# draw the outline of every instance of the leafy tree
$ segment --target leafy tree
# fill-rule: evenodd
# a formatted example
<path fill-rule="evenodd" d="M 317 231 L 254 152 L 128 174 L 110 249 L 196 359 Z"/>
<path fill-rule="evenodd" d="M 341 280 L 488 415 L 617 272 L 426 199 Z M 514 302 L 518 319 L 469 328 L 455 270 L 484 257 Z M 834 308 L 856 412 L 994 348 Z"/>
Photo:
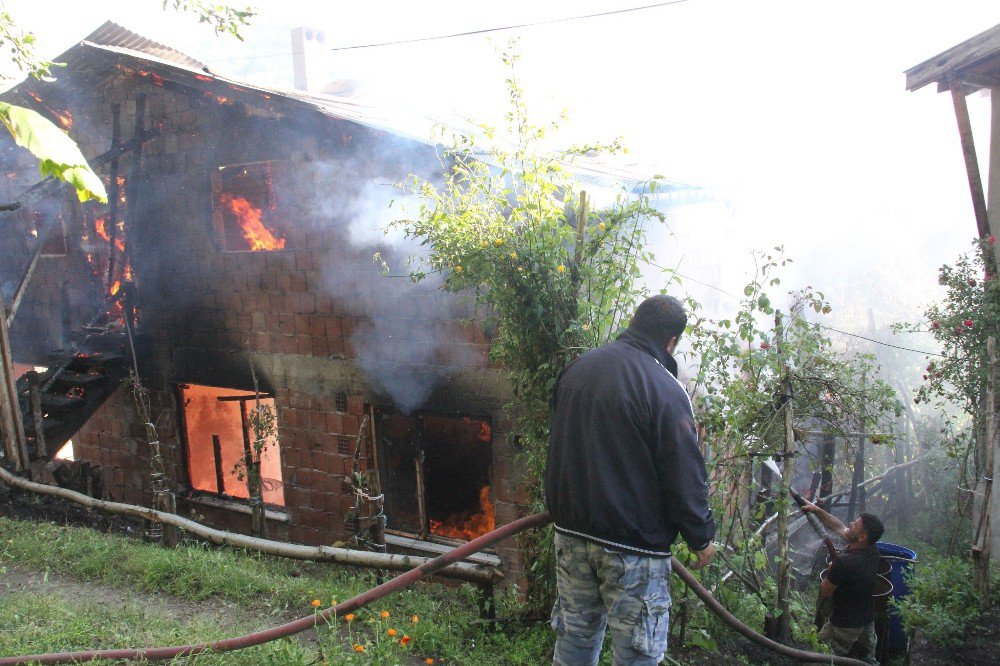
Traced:
<path fill-rule="evenodd" d="M 545 150 L 544 141 L 558 126 L 558 121 L 546 126 L 531 125 L 516 74 L 517 57 L 511 45 L 502 56 L 511 73 L 507 81 L 511 106 L 506 118 L 512 144 L 501 141 L 493 127 L 479 126 L 481 134 L 459 133 L 444 138 L 448 143 L 442 155 L 443 184 L 415 178 L 413 188 L 423 201 L 416 217 L 395 222 L 406 234 L 427 248 L 427 255 L 412 266 L 411 278 L 421 280 L 431 272 L 443 274 L 445 290 L 470 294 L 493 332 L 491 356 L 508 371 L 514 395 L 510 408 L 517 418 L 516 429 L 527 467 L 530 496 L 537 509 L 542 509 L 541 481 L 548 447 L 549 401 L 559 371 L 577 355 L 610 339 L 643 292 L 639 282 L 641 264 L 651 258 L 644 246 L 644 226 L 651 220 L 662 220 L 662 214 L 650 206 L 647 196 L 631 197 L 622 194 L 610 208 L 589 213 L 585 196 L 573 177 L 572 166 L 581 156 L 622 151 L 618 142 Z M 649 192 L 655 189 L 656 181 L 649 182 Z M 547 570 L 540 563 L 535 572 Z"/>
<path fill-rule="evenodd" d="M 970 506 L 976 519 L 974 531 L 977 536 L 983 535 L 991 508 L 979 498 L 988 497 L 992 469 L 987 469 L 989 460 L 988 421 L 997 415 L 991 413 L 987 398 L 990 367 L 987 344 L 989 337 L 1000 341 L 1000 282 L 996 279 L 992 250 L 997 240 L 993 236 L 975 241 L 975 249 L 962 255 L 951 265 L 944 265 L 939 270 L 939 283 L 947 289 L 944 299 L 925 308 L 924 322 L 899 326 L 905 330 L 928 330 L 941 346 L 943 357 L 930 360 L 913 402 L 929 403 L 947 414 L 948 406 L 958 405 L 966 421 L 951 416 L 946 427 L 958 432 L 949 449 L 949 454 L 960 459 L 960 488 L 974 488 L 974 492 L 965 492 L 958 503 L 959 518 L 967 514 Z M 990 605 L 989 557 L 984 555 L 974 561 L 979 587 L 986 606 Z"/>
<path fill-rule="evenodd" d="M 720 539 L 736 550 L 729 563 L 744 581 L 753 581 L 757 591 L 770 585 L 764 575 L 770 564 L 758 536 L 751 534 L 752 521 L 765 518 L 761 513 L 750 515 L 753 459 L 780 456 L 785 460 L 785 476 L 774 504 L 778 515 L 778 562 L 777 607 L 784 614 L 790 610 L 786 515 L 791 471 L 790 456 L 801 453 L 801 430 L 818 428 L 840 435 L 859 430 L 876 433 L 872 440 L 876 444 L 893 444 L 892 419 L 902 408 L 893 390 L 876 376 L 876 369 L 871 356 L 843 354 L 836 350 L 820 324 L 810 321 L 806 315 L 827 316 L 832 310 L 822 293 L 809 288 L 792 292 L 787 312 L 776 306 L 767 292 L 781 285 L 780 269 L 790 262 L 779 247 L 772 253 L 758 253 L 756 275 L 747 285 L 734 318 L 715 321 L 705 317 L 693 301 L 689 335 L 693 354 L 698 358 L 694 407 L 705 428 L 705 440 L 710 448 L 715 507 L 722 520 Z"/>

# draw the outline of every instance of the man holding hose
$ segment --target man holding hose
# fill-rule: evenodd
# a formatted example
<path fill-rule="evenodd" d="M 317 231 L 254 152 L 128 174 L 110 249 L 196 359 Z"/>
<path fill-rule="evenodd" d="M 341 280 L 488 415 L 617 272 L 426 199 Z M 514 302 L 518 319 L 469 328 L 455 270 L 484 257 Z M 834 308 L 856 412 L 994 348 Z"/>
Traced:
<path fill-rule="evenodd" d="M 550 444 L 545 480 L 548 509 L 554 521 L 558 597 L 551 616 L 557 636 L 553 663 L 560 666 L 597 665 L 606 628 L 610 628 L 614 665 L 651 666 L 660 663 L 667 646 L 670 601 L 669 584 L 671 547 L 679 533 L 698 558 L 693 568 L 703 568 L 712 558 L 715 525 L 707 500 L 707 475 L 688 394 L 677 378 L 677 364 L 672 355 L 688 319 L 678 299 L 660 294 L 640 303 L 626 331 L 615 340 L 579 357 L 560 373 L 554 392 Z"/>
<path fill-rule="evenodd" d="M 826 577 L 821 580 L 820 597 L 832 599 L 832 613 L 820 631 L 819 638 L 830 645 L 835 654 L 846 657 L 856 644 L 865 653 L 864 660 L 877 665 L 874 623 L 875 616 L 873 598 L 880 561 L 880 555 L 875 544 L 885 531 L 882 522 L 874 514 L 863 513 L 849 525 L 812 503 L 805 500 L 801 507 L 803 511 L 815 514 L 827 528 L 846 541 L 848 545 L 833 560 Z"/>

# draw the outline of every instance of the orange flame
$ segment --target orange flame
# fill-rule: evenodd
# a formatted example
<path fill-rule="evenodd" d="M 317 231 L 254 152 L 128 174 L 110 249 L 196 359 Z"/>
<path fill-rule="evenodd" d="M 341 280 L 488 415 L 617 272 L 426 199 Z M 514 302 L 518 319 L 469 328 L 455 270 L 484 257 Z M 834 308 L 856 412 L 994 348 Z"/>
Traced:
<path fill-rule="evenodd" d="M 106 222 L 104 217 L 94 219 L 95 230 L 98 235 L 105 241 L 110 241 L 110 237 L 106 230 L 105 226 Z"/>
<path fill-rule="evenodd" d="M 119 251 L 124 252 L 125 250 L 125 246 L 124 242 L 119 238 L 115 238 L 115 246 Z"/>
<path fill-rule="evenodd" d="M 494 506 L 489 497 L 490 485 L 482 487 L 479 494 L 479 511 L 471 514 L 467 512 L 453 515 L 444 521 L 430 520 L 430 531 L 434 534 L 464 540 L 471 540 L 495 529 Z"/>
<path fill-rule="evenodd" d="M 244 237 L 250 245 L 250 251 L 275 250 L 285 249 L 286 239 L 275 237 L 271 231 L 265 227 L 262 221 L 262 211 L 254 207 L 246 198 L 233 196 L 224 192 L 221 196 L 221 202 L 229 208 L 242 228 Z"/>
<path fill-rule="evenodd" d="M 56 120 L 66 131 L 72 127 L 73 123 L 72 113 L 68 110 L 62 112 L 58 111 L 47 105 L 37 93 L 29 90 L 27 94 L 46 110 L 55 117 Z"/>
<path fill-rule="evenodd" d="M 116 295 L 120 289 L 121 285 L 121 280 L 116 280 L 112 285 L 109 291 L 110 295 Z"/>

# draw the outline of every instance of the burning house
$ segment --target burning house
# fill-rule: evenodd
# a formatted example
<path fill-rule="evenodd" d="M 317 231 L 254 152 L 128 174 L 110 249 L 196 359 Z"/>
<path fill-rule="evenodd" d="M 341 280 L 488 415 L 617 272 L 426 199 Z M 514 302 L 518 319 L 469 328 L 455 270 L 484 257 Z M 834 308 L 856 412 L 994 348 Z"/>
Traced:
<path fill-rule="evenodd" d="M 0 148 L 5 163 L 0 199 L 23 204 L 0 223 L 0 285 L 5 303 L 24 446 L 5 445 L 5 466 L 20 461 L 33 477 L 75 486 L 94 496 L 148 506 L 170 494 L 177 512 L 229 531 L 248 532 L 262 500 L 268 537 L 308 544 L 384 542 L 389 549 L 432 555 L 522 516 L 527 500 L 504 406 L 510 391 L 502 370 L 488 361 L 489 333 L 465 300 L 441 291 L 432 278 L 414 285 L 406 276 L 385 276 L 373 261 L 374 251 L 391 252 L 381 232 L 400 183 L 413 173 L 432 179 L 441 169 L 435 147 L 395 116 L 350 100 L 256 87 L 219 76 L 183 54 L 108 23 L 57 59 L 68 64 L 54 84 L 27 80 L 2 95 L 4 101 L 32 108 L 67 129 L 107 185 L 109 204 L 79 203 L 62 183 L 39 180 L 33 160 L 8 139 Z M 258 485 L 242 463 L 260 431 L 253 426 L 262 406 L 275 417 L 259 459 Z M 473 559 L 500 566 L 519 580 L 522 564 L 514 543 Z M 73 462 L 53 460 L 71 439 Z M 370 530 L 385 517 L 384 535 Z"/>
<path fill-rule="evenodd" d="M 108 186 L 109 204 L 79 204 L 63 184 L 39 180 L 29 155 L 5 142 L 3 200 L 23 203 L 0 224 L 0 272 L 27 447 L 4 455 L 26 459 L 33 476 L 62 481 L 53 457 L 71 437 L 74 465 L 84 467 L 88 493 L 149 506 L 159 483 L 174 492 L 177 512 L 227 530 L 250 530 L 247 476 L 241 465 L 258 404 L 272 408 L 276 423 L 259 462 L 268 536 L 312 545 L 363 539 L 375 508 L 362 506 L 372 495 L 384 495 L 386 546 L 428 554 L 518 518 L 524 501 L 503 407 L 508 395 L 502 372 L 487 361 L 488 336 L 465 302 L 438 290 L 433 280 L 417 286 L 404 277 L 384 277 L 372 258 L 390 201 L 400 196 L 393 186 L 413 173 L 431 177 L 440 167 L 433 145 L 392 129 L 384 117 L 355 103 L 258 88 L 213 75 L 198 61 L 108 23 L 58 59 L 69 64 L 54 84 L 27 80 L 3 95 L 3 100 L 31 108 L 66 128 Z M 516 573 L 520 565 L 514 545 L 479 558 Z M 135 368 L 148 395 L 136 396 L 126 375 Z"/>

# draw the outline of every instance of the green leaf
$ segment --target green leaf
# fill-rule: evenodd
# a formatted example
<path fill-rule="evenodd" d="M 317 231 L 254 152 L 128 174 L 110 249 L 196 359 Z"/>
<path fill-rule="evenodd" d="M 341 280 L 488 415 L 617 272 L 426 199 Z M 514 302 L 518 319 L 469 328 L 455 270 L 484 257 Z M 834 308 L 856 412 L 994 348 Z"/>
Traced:
<path fill-rule="evenodd" d="M 79 200 L 97 199 L 103 203 L 107 203 L 107 194 L 102 181 L 91 169 L 77 146 L 64 131 L 33 110 L 0 102 L 0 119 L 8 129 L 18 145 L 28 149 L 31 153 L 41 160 L 39 166 L 40 174 L 44 177 L 52 176 L 68 183 L 76 189 Z"/>

